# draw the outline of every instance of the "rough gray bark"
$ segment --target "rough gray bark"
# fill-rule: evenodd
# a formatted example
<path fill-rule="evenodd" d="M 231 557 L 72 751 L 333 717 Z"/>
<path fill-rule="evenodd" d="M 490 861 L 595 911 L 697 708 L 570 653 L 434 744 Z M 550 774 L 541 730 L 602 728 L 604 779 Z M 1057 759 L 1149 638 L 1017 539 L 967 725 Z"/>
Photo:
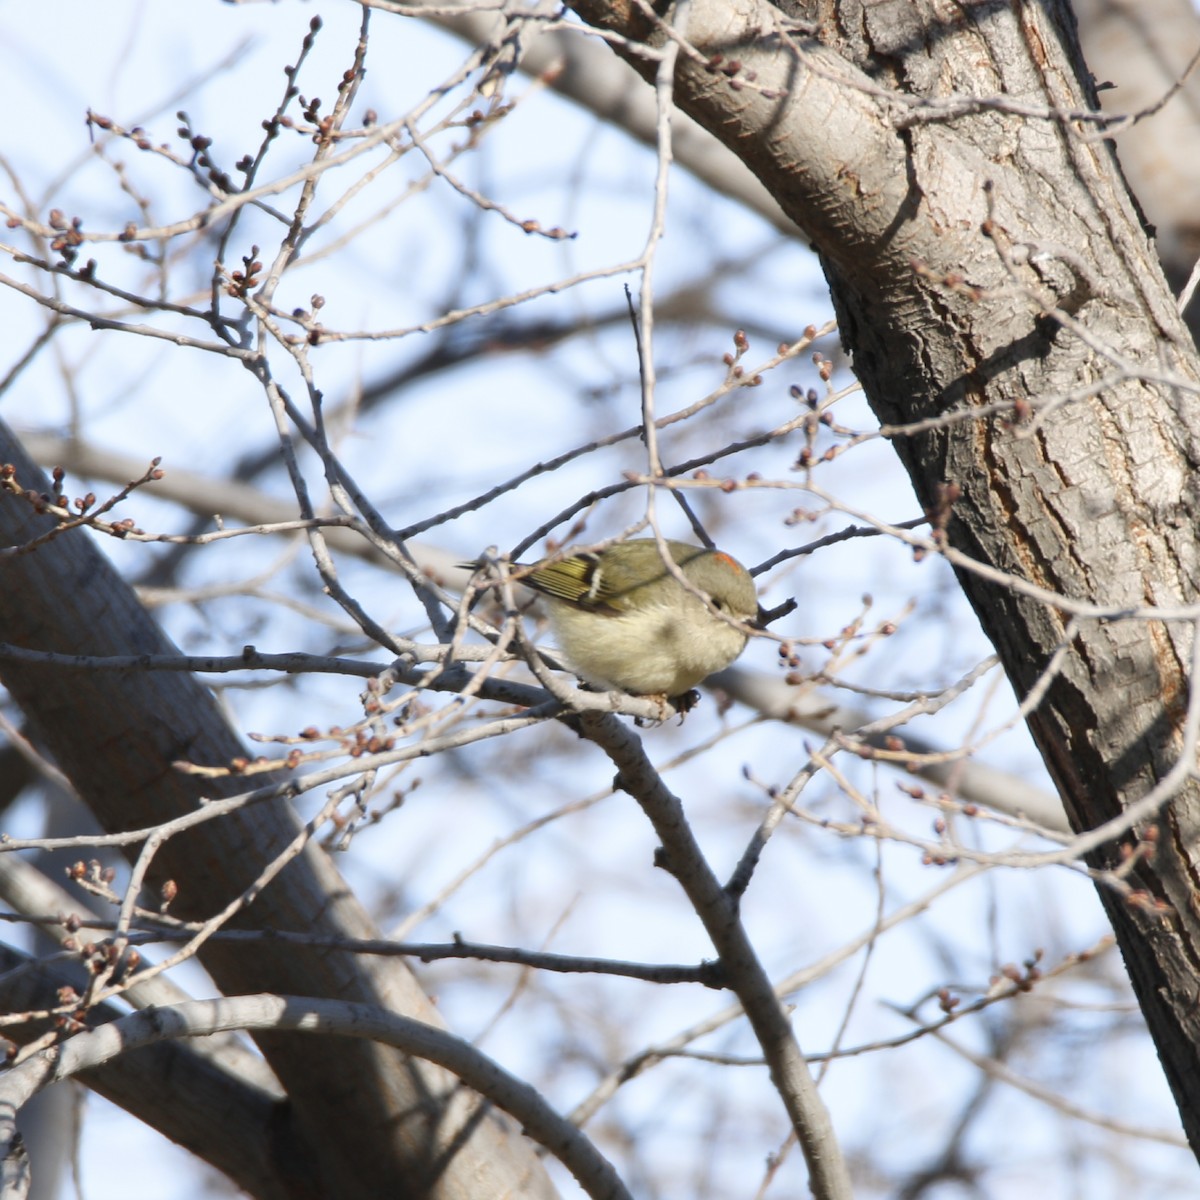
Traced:
<path fill-rule="evenodd" d="M 679 56 L 674 101 L 738 153 L 820 252 L 858 377 L 882 422 L 892 425 L 963 415 L 893 440 L 923 502 L 934 511 L 948 483 L 960 490 L 945 532 L 951 549 L 1068 600 L 1112 609 L 1193 604 L 1197 597 L 1197 475 L 1200 435 L 1196 356 L 1109 147 L 1086 122 L 1053 115 L 1096 107 L 1066 3 L 977 3 L 952 9 L 923 0 L 882 3 L 834 0 L 777 8 L 760 0 L 693 0 L 687 7 L 686 37 L 699 54 Z M 958 575 L 1020 696 L 1032 689 L 1065 639 L 1068 653 L 1029 723 L 1078 830 L 1095 828 L 1146 795 L 1177 764 L 1183 741 L 1193 643 L 1192 620 L 1121 620 L 1079 616 L 960 566 Z M 1200 1047 L 1197 787 L 1189 780 L 1161 812 L 1158 856 L 1131 877 L 1160 907 L 1132 904 L 1101 890 L 1193 1146 L 1200 1151 Z M 639 42 L 661 44 L 663 33 L 634 5 L 574 0 L 581 17 Z M 1094 866 L 1116 866 L 1121 847 L 1110 842 L 1093 851 Z M 1173 371 L 1185 386 L 1160 381 Z M 654 65 L 630 58 L 648 76 Z"/>
<path fill-rule="evenodd" d="M 331 1038 L 305 1041 L 286 1035 L 261 1035 L 258 1043 L 289 1096 L 289 1124 L 272 1131 L 278 1187 L 297 1197 L 432 1197 L 455 1200 L 512 1194 L 547 1198 L 555 1194 L 540 1163 L 514 1126 L 466 1099 L 452 1076 L 372 1043 Z M 244 779 L 201 779 L 172 769 L 178 758 L 209 765 L 225 764 L 244 752 L 208 689 L 189 675 L 148 672 L 78 672 L 7 662 L 0 667 L 0 679 L 26 715 L 32 730 L 108 830 L 149 828 L 196 808 L 201 800 L 247 791 Z M 3 561 L 0 620 L 4 641 L 21 647 L 89 655 L 176 653 L 175 649 L 84 531 L 76 531 Z M 202 963 L 227 995 L 267 991 L 362 1001 L 435 1025 L 442 1022 L 404 963 L 325 949 L 264 945 L 248 949 L 210 941 L 201 951 Z M 298 819 L 283 801 L 261 803 L 193 828 L 165 843 L 155 861 L 151 883 L 172 879 L 179 889 L 171 911 L 188 919 L 205 919 L 248 886 L 301 829 Z M 310 843 L 232 924 L 312 932 L 322 937 L 375 937 L 378 933 L 323 851 Z M 53 524 L 20 498 L 0 493 L 0 547 L 24 545 Z M 8 430 L 0 424 L 0 462 L 14 465 L 22 485 L 49 493 L 48 483 Z M 287 1152 L 296 1139 L 310 1146 L 317 1169 Z"/>

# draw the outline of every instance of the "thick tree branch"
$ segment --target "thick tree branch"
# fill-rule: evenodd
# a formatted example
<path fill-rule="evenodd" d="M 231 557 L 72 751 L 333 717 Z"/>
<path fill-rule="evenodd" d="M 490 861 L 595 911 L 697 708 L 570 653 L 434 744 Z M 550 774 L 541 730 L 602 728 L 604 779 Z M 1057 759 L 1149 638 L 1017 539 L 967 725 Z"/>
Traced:
<path fill-rule="evenodd" d="M 285 1098 L 242 1077 L 216 1057 L 199 1049 L 207 1044 L 204 1039 L 195 1047 L 183 1042 L 163 1042 L 79 1071 L 79 1081 L 228 1175 L 242 1190 L 264 1200 L 290 1200 L 310 1193 L 312 1171 L 317 1169 L 312 1146 L 297 1126 Z M 39 1009 L 65 985 L 81 994 L 87 983 L 83 968 L 34 962 L 10 947 L 0 946 L 0 1008 L 7 1014 Z M 4 1033 L 21 1044 L 47 1032 L 46 1022 L 4 1027 Z M 124 1014 L 113 1004 L 94 1008 L 89 1019 L 98 1026 L 116 1021 Z"/>
<path fill-rule="evenodd" d="M 54 1049 L 30 1058 L 0 1079 L 0 1144 L 6 1149 L 14 1134 L 11 1115 L 37 1090 L 86 1070 L 99 1068 L 125 1055 L 179 1039 L 233 1031 L 314 1033 L 343 1050 L 363 1039 L 389 1044 L 413 1058 L 433 1061 L 518 1120 L 526 1133 L 557 1156 L 593 1200 L 632 1200 L 610 1164 L 577 1128 L 554 1112 L 534 1088 L 511 1075 L 475 1047 L 439 1028 L 369 1005 L 273 995 L 251 995 L 211 1001 L 191 1001 L 166 1008 L 146 1010 L 70 1038 Z M 527 1195 L 533 1179 L 514 1184 L 510 1195 Z M 478 1197 L 489 1193 L 480 1188 L 465 1194 Z"/>
<path fill-rule="evenodd" d="M 470 1196 L 484 1178 L 498 1195 L 516 1179 L 530 1196 L 553 1194 L 546 1177 L 512 1129 L 477 1111 L 451 1078 L 368 1042 L 319 1041 L 305 1046 L 264 1033 L 260 1043 L 317 1152 L 322 1169 L 305 1181 L 317 1193 L 350 1196 Z M 106 829 L 151 827 L 195 809 L 202 800 L 243 790 L 242 781 L 187 776 L 170 767 L 176 759 L 221 766 L 244 752 L 207 690 L 189 675 L 146 673 L 77 675 L 11 661 L 0 668 L 0 677 L 40 738 Z M 0 589 L 0 626 L 15 645 L 67 653 L 177 653 L 84 530 L 77 530 L 5 563 L 5 586 Z M 378 1004 L 435 1025 L 439 1018 L 404 964 L 393 960 L 365 962 L 351 953 L 279 946 L 245 949 L 210 942 L 201 953 L 205 966 L 224 990 L 300 992 Z M 250 807 L 187 831 L 163 845 L 151 868 L 151 884 L 172 880 L 177 888 L 176 913 L 205 919 L 250 885 L 263 867 L 292 841 L 301 826 L 289 809 L 277 803 Z M 334 937 L 375 937 L 377 932 L 322 850 L 310 843 L 234 924 L 318 931 Z M 0 498 L 0 545 L 20 545 L 36 537 L 47 525 L 22 498 Z M 0 429 L 0 462 L 12 463 L 25 485 L 49 493 L 49 484 L 4 427 Z M 323 1136 L 334 1125 L 345 1129 L 337 1139 Z"/>

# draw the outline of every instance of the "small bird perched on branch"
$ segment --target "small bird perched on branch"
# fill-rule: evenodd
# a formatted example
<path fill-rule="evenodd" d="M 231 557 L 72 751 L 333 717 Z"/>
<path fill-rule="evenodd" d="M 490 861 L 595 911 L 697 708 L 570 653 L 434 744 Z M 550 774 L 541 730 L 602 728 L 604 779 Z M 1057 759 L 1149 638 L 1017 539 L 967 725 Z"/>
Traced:
<path fill-rule="evenodd" d="M 754 622 L 758 612 L 756 589 L 750 573 L 727 553 L 677 541 L 665 541 L 666 548 L 693 592 L 670 572 L 656 539 L 633 539 L 597 552 L 584 552 L 530 567 L 520 581 L 546 597 L 548 613 L 564 658 L 582 679 L 596 687 L 639 695 L 681 697 L 706 677 L 730 665 L 742 653 L 748 638 L 743 626 Z"/>

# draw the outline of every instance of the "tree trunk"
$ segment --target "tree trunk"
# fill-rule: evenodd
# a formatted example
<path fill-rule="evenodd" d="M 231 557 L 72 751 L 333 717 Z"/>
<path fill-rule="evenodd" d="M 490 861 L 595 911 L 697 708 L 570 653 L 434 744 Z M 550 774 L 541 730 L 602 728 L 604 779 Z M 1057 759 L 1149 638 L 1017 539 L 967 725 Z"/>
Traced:
<path fill-rule="evenodd" d="M 1096 124 L 1069 116 L 1097 107 L 1064 0 L 955 6 L 952 21 L 930 0 L 826 0 L 778 9 L 760 0 L 691 0 L 683 32 L 696 53 L 680 52 L 674 101 L 745 160 L 819 251 L 857 375 L 884 425 L 927 423 L 892 439 L 928 512 L 950 509 L 944 536 L 960 580 L 1020 697 L 1046 684 L 1029 724 L 1078 830 L 1091 830 L 1118 816 L 1166 780 L 1184 751 L 1195 615 L 1177 609 L 1196 602 L 1200 365 L 1108 143 L 1098 138 Z M 1128 881 L 1145 896 L 1100 888 L 1193 1147 L 1200 1151 L 1200 933 L 1198 789 L 1185 770 L 1135 828 L 1158 824 L 1157 856 L 1139 862 Z M 663 45 L 665 35 L 633 5 L 573 0 L 582 18 L 643 44 Z M 1120 865 L 1128 837 L 1092 847 L 1089 862 L 1102 870 Z M 1170 617 L 1115 619 L 1147 605 L 1176 610 Z M 1066 650 L 1048 682 L 1043 677 L 1058 650 Z M 629 58 L 650 79 L 655 63 Z"/>

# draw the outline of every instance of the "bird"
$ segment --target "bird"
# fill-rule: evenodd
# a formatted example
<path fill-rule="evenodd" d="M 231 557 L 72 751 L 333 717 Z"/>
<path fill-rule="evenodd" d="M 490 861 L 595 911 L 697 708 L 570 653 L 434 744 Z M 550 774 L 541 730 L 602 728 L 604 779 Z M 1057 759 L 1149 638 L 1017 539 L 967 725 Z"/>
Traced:
<path fill-rule="evenodd" d="M 742 653 L 759 610 L 754 580 L 744 566 L 724 551 L 667 539 L 662 544 L 694 592 L 683 585 L 667 567 L 658 540 L 648 538 L 623 541 L 599 551 L 585 551 L 527 566 L 517 564 L 513 576 L 546 598 L 548 615 L 563 658 L 583 681 L 602 690 L 673 699 L 684 696 L 706 677 L 730 665 Z M 711 606 L 695 592 L 708 596 Z"/>

